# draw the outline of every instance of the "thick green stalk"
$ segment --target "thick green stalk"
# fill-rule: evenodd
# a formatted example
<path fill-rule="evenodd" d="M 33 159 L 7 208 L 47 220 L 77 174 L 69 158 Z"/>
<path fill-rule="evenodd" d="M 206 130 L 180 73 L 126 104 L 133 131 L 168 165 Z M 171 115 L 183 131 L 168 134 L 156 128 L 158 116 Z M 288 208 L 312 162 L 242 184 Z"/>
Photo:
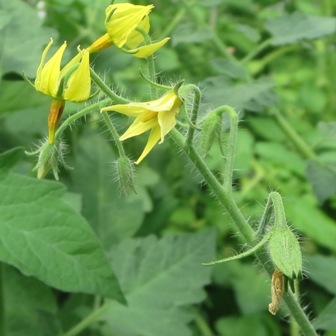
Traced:
<path fill-rule="evenodd" d="M 175 129 L 173 129 L 170 134 L 173 139 L 177 144 L 181 148 L 186 152 L 191 160 L 203 177 L 209 186 L 212 191 L 224 207 L 231 217 L 235 226 L 239 231 L 247 242 L 251 242 L 254 238 L 254 232 L 246 220 L 243 216 L 230 194 L 226 192 L 216 178 L 209 169 L 203 160 L 198 154 L 195 150 L 193 146 L 187 147 L 185 144 L 185 139 L 179 131 Z"/>
<path fill-rule="evenodd" d="M 239 232 L 247 243 L 251 243 L 255 237 L 255 233 L 241 213 L 233 199 L 231 193 L 227 193 L 200 157 L 193 147 L 186 148 L 184 138 L 178 130 L 174 129 L 170 133 L 172 138 L 179 147 L 184 150 L 190 159 L 203 177 L 213 193 L 218 199 L 228 213 L 232 217 L 234 227 L 239 230 Z M 304 336 L 317 336 L 317 334 L 305 313 L 300 306 L 293 293 L 289 290 L 284 296 L 284 299 L 291 314 L 295 319 L 299 325 Z M 263 266 L 271 277 L 274 270 L 273 266 L 270 262 L 265 248 L 262 248 L 254 253 Z"/>

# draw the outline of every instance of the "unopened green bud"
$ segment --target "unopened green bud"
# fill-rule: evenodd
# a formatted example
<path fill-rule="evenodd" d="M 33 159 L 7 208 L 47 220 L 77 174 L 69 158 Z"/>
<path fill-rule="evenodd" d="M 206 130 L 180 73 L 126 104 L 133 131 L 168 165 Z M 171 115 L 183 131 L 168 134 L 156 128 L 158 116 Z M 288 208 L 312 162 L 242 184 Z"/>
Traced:
<path fill-rule="evenodd" d="M 64 159 L 64 153 L 67 147 L 63 143 L 59 142 L 58 143 L 50 144 L 47 140 L 35 151 L 30 153 L 26 151 L 26 154 L 31 156 L 34 155 L 38 155 L 38 161 L 36 165 L 33 170 L 37 170 L 37 178 L 42 179 L 48 174 L 48 172 L 52 171 L 55 178 L 57 180 L 59 179 L 58 172 L 58 167 L 60 164 L 68 168 L 70 168 L 65 164 Z"/>
<path fill-rule="evenodd" d="M 302 272 L 302 256 L 299 243 L 297 238 L 287 225 L 283 225 L 281 226 L 275 226 L 272 230 L 271 236 L 269 240 L 269 250 L 272 260 L 276 266 L 285 275 L 290 279 L 294 279 L 299 277 Z"/>
<path fill-rule="evenodd" d="M 201 155 L 205 155 L 208 152 L 212 145 L 215 139 L 219 137 L 221 126 L 221 115 L 215 112 L 211 112 L 203 119 L 201 128 L 202 130 L 202 135 L 201 135 L 199 151 Z"/>
<path fill-rule="evenodd" d="M 116 177 L 118 181 L 120 188 L 121 192 L 124 194 L 128 194 L 131 190 L 135 192 L 134 181 L 134 172 L 133 163 L 125 156 L 123 156 L 118 158 L 118 159 L 115 163 Z"/>

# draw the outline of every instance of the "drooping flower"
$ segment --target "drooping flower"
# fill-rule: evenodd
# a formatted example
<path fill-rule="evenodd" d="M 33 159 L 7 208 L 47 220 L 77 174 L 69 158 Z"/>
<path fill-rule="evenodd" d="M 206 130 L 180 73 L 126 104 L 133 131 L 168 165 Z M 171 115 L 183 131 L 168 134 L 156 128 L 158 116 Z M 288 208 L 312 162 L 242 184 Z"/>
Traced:
<path fill-rule="evenodd" d="M 145 58 L 150 56 L 165 44 L 170 38 L 166 38 L 158 42 L 146 45 L 142 45 L 145 40 L 144 34 L 147 36 L 150 28 L 149 13 L 154 6 L 152 5 L 144 6 L 127 3 L 120 3 L 107 6 L 105 13 L 105 25 L 107 33 L 102 36 L 98 39 L 88 48 L 89 52 L 96 52 L 106 48 L 113 44 L 120 49 L 139 58 Z"/>
<path fill-rule="evenodd" d="M 86 49 L 80 50 L 76 56 L 61 69 L 61 63 L 64 52 L 66 48 L 66 42 L 60 47 L 50 59 L 46 63 L 46 56 L 53 42 L 52 38 L 49 43 L 43 51 L 40 64 L 37 70 L 36 77 L 34 85 L 36 90 L 48 96 L 52 97 L 48 121 L 49 135 L 49 142 L 51 145 L 54 141 L 54 135 L 65 105 L 65 101 L 81 102 L 88 99 L 90 95 L 91 83 L 89 61 L 89 53 Z"/>
<path fill-rule="evenodd" d="M 163 143 L 165 136 L 176 126 L 176 116 L 182 104 L 181 98 L 173 91 L 170 91 L 158 99 L 153 101 L 136 103 L 134 102 L 127 104 L 119 104 L 103 108 L 100 112 L 113 111 L 118 112 L 128 116 L 137 117 L 132 124 L 120 138 L 121 141 L 141 134 L 150 130 L 150 134 L 146 145 L 141 155 L 135 163 L 139 164 L 158 142 Z"/>

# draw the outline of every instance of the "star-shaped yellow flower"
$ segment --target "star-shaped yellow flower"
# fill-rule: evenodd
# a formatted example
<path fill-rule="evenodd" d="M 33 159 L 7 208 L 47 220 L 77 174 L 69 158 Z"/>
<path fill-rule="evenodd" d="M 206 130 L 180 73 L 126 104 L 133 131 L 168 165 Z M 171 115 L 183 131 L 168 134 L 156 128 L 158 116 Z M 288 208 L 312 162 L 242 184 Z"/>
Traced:
<path fill-rule="evenodd" d="M 98 39 L 88 48 L 89 52 L 96 52 L 106 48 L 113 44 L 124 51 L 131 54 L 136 57 L 141 58 L 145 58 L 150 56 L 165 44 L 170 38 L 166 38 L 158 42 L 145 45 L 141 45 L 145 39 L 141 31 L 148 35 L 149 29 L 150 29 L 149 14 L 154 5 L 143 6 L 126 3 L 112 4 L 106 8 L 106 13 L 105 24 L 107 33 Z"/>
<path fill-rule="evenodd" d="M 37 70 L 35 85 L 36 90 L 54 98 L 78 102 L 87 100 L 90 95 L 91 83 L 89 61 L 89 52 L 86 50 L 80 50 L 76 56 L 61 69 L 61 63 L 63 55 L 67 45 L 66 41 L 47 62 L 45 62 L 47 54 L 53 42 L 52 38 L 49 43 L 43 51 L 40 64 Z"/>
<path fill-rule="evenodd" d="M 48 140 L 50 144 L 54 143 L 54 136 L 65 105 L 65 101 L 69 101 L 80 102 L 88 99 L 90 95 L 91 83 L 89 61 L 89 52 L 86 50 L 79 50 L 79 53 L 61 69 L 61 63 L 64 52 L 66 48 L 66 42 L 60 47 L 50 59 L 46 62 L 47 54 L 53 42 L 52 38 L 49 43 L 43 51 L 40 64 L 37 70 L 36 77 L 34 85 L 36 90 L 48 96 L 52 97 L 48 120 L 49 137 Z"/>
<path fill-rule="evenodd" d="M 151 130 L 147 143 L 141 155 L 135 163 L 139 164 L 158 142 L 161 144 L 164 140 L 164 137 L 176 126 L 176 116 L 182 104 L 182 100 L 180 98 L 174 91 L 170 91 L 157 100 L 146 102 L 125 104 L 125 105 L 120 104 L 106 107 L 101 110 L 102 112 L 111 111 L 122 113 L 122 114 L 136 118 L 132 124 L 120 138 L 121 141 L 141 134 L 149 130 Z"/>

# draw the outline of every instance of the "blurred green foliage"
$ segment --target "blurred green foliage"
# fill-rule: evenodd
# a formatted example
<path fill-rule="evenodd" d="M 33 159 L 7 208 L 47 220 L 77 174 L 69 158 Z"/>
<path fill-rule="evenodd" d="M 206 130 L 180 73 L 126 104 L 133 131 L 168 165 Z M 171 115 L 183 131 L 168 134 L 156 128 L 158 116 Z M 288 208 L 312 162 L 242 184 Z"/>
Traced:
<path fill-rule="evenodd" d="M 46 136 L 49 99 L 36 92 L 21 76 L 22 71 L 33 80 L 44 47 L 52 36 L 57 46 L 67 39 L 70 51 L 79 45 L 86 47 L 104 32 L 104 11 L 110 0 L 50 0 L 44 1 L 0 0 L 0 149 L 3 153 L 0 159 L 0 259 L 6 263 L 2 267 L 2 298 L 7 336 L 60 335 L 91 313 L 101 300 L 100 294 L 123 302 L 123 295 L 129 300 L 129 307 L 113 301 L 99 322 L 94 323 L 79 335 L 157 336 L 218 335 L 296 335 L 283 320 L 286 315 L 285 306 L 275 318 L 266 311 L 270 297 L 270 280 L 251 259 L 205 268 L 200 263 L 213 259 L 216 246 L 219 257 L 228 256 L 242 247 L 231 228 L 231 219 L 213 199 L 190 163 L 169 141 L 155 148 L 136 170 L 136 194 L 121 196 L 111 163 L 116 159 L 116 149 L 100 119 L 99 110 L 75 125 L 63 138 L 68 147 L 67 162 L 74 170 L 61 170 L 61 182 L 41 181 L 34 179 L 34 159 L 23 154 L 22 146 L 29 151 Z M 235 163 L 235 198 L 244 215 L 254 224 L 261 216 L 267 195 L 273 189 L 283 194 L 287 219 L 294 230 L 300 235 L 306 275 L 300 283 L 303 305 L 309 304 L 307 310 L 317 328 L 327 336 L 336 335 L 336 256 L 336 123 L 336 53 L 335 49 L 336 1 L 211 0 L 207 1 L 188 0 L 138 1 L 133 4 L 154 4 L 155 8 L 151 14 L 151 33 L 155 39 L 171 35 L 171 42 L 157 53 L 155 58 L 160 79 L 165 85 L 182 79 L 201 86 L 203 96 L 200 120 L 215 107 L 228 103 L 238 111 L 241 119 Z M 95 71 L 109 84 L 135 101 L 149 98 L 149 89 L 139 75 L 139 67 L 145 68 L 146 63 L 112 48 L 92 56 Z M 220 176 L 224 160 L 219 143 L 215 142 L 205 158 L 213 171 Z M 138 157 L 147 137 L 126 141 L 125 148 L 132 158 Z M 111 116 L 120 132 L 126 128 L 127 119 Z M 86 105 L 67 104 L 65 117 Z M 222 122 L 224 143 L 229 122 Z M 44 270 L 51 264 L 55 267 L 53 274 Z M 70 271 L 76 266 L 76 278 Z M 38 279 L 27 277 L 33 273 Z"/>

